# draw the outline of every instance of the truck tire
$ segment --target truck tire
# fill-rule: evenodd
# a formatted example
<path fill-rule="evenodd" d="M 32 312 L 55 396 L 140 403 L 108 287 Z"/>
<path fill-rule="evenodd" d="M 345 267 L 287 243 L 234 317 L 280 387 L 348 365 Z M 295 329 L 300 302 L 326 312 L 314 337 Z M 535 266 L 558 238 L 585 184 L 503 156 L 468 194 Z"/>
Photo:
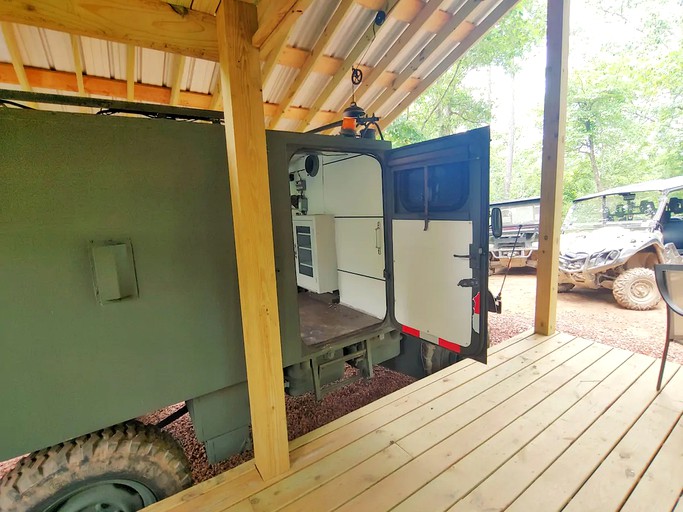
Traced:
<path fill-rule="evenodd" d="M 187 458 L 178 443 L 168 434 L 155 427 L 135 421 L 131 421 L 83 436 L 33 453 L 25 457 L 0 482 L 0 509 L 4 512 L 55 512 L 59 510 L 136 511 L 191 486 L 192 481 Z"/>
<path fill-rule="evenodd" d="M 442 347 L 425 341 L 421 341 L 421 358 L 424 371 L 426 375 L 430 375 L 439 371 L 457 362 L 459 358 L 457 353 L 453 352 Z"/>
<path fill-rule="evenodd" d="M 652 309 L 660 302 L 661 298 L 656 284 L 654 271 L 650 269 L 641 267 L 637 267 L 625 271 L 615 279 L 613 286 L 613 295 L 618 304 L 627 309 L 643 311 Z"/>

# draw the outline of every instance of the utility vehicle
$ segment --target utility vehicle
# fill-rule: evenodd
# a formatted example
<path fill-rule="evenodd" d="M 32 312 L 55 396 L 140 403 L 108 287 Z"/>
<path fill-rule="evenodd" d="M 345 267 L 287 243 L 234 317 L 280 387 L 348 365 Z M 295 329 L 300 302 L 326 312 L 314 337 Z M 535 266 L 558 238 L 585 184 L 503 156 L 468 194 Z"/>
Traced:
<path fill-rule="evenodd" d="M 490 254 L 490 268 L 492 272 L 502 268 L 519 268 L 524 267 L 537 268 L 538 235 L 540 216 L 540 197 L 528 198 L 492 203 L 491 207 L 501 209 L 503 225 L 502 235 L 498 237 L 490 236 L 489 244 Z"/>
<path fill-rule="evenodd" d="M 606 288 L 611 290 L 617 303 L 624 308 L 635 310 L 648 310 L 654 308 L 661 298 L 656 286 L 654 268 L 655 264 L 683 262 L 683 176 L 651 181 L 616 188 L 582 197 L 574 201 L 567 215 L 562 227 L 559 268 L 559 292 L 566 292 L 577 286 L 594 289 Z"/>

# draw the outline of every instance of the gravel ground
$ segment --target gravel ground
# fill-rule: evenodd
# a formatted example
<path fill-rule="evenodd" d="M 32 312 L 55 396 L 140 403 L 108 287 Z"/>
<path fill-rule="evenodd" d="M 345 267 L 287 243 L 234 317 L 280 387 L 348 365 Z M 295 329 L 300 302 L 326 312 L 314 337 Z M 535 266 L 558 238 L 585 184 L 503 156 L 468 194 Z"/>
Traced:
<path fill-rule="evenodd" d="M 644 312 L 627 311 L 617 306 L 609 292 L 577 291 L 558 296 L 558 330 L 618 347 L 660 358 L 666 327 L 666 309 L 661 303 L 655 310 Z M 374 379 L 367 381 L 360 381 L 331 393 L 318 403 L 312 394 L 296 397 L 286 397 L 289 439 L 293 439 L 332 421 L 379 398 L 411 383 L 414 379 L 376 366 Z M 535 273 L 523 270 L 516 270 L 509 275 L 503 291 L 503 315 L 490 315 L 491 344 L 496 344 L 533 327 L 535 294 Z M 215 465 L 209 465 L 202 445 L 196 440 L 189 416 L 186 415 L 166 428 L 182 445 L 190 461 L 195 482 L 203 481 L 253 458 L 253 452 L 248 451 Z M 177 409 L 181 405 L 175 405 L 142 418 L 146 422 L 154 423 Z M 683 364 L 683 346 L 672 344 L 668 360 Z M 502 275 L 491 276 L 490 289 L 497 294 L 503 279 Z M 18 458 L 0 464 L 0 477 L 14 466 Z"/>

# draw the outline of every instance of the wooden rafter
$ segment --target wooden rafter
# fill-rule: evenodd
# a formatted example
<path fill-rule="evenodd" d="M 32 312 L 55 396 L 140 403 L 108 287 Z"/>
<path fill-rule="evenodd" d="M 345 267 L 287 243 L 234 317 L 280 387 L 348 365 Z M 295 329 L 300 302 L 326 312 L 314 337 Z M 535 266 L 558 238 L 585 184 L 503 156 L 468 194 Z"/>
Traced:
<path fill-rule="evenodd" d="M 310 108 L 309 113 L 303 121 L 298 126 L 298 131 L 305 130 L 336 88 L 344 79 L 348 79 L 348 73 L 375 38 L 375 33 L 382 28 L 375 29 L 371 23 L 344 61 L 340 68 L 323 90 Z M 387 12 L 389 16 L 395 7 L 406 0 L 388 0 L 387 5 Z"/>
<path fill-rule="evenodd" d="M 428 76 L 418 81 L 407 96 L 402 99 L 394 108 L 381 119 L 380 124 L 383 128 L 387 126 L 411 104 L 431 85 L 444 73 L 467 51 L 478 41 L 505 15 L 520 1 L 518 0 L 503 0 L 489 15 L 476 26 L 469 25 L 468 30 L 469 32 L 448 56 L 440 63 L 432 71 Z"/>
<path fill-rule="evenodd" d="M 342 0 L 335 11 L 314 47 L 313 51 L 307 58 L 296 77 L 294 81 L 290 86 L 269 124 L 268 128 L 273 129 L 281 118 L 283 113 L 292 103 L 294 97 L 301 86 L 311 74 L 323 56 L 323 51 L 346 15 L 354 4 L 353 0 Z"/>
<path fill-rule="evenodd" d="M 90 0 L 44 0 L 28 2 L 24 0 L 3 0 L 0 4 L 0 21 L 6 21 L 49 28 L 54 30 L 141 46 L 183 55 L 218 61 L 216 26 L 215 16 L 191 10 L 184 15 L 179 14 L 162 1 L 138 0 L 108 0 L 99 2 Z"/>
<path fill-rule="evenodd" d="M 75 72 L 77 81 L 78 91 L 81 96 L 84 96 L 86 94 L 84 85 L 83 74 L 83 68 L 81 54 L 81 44 L 80 37 L 73 34 L 71 34 L 70 37 L 74 63 Z"/>
<path fill-rule="evenodd" d="M 393 82 L 392 86 L 388 88 L 367 108 L 367 112 L 373 113 L 379 110 L 394 93 L 404 86 L 425 61 L 436 51 L 442 48 L 444 44 L 452 45 L 457 33 L 458 28 L 466 22 L 467 17 L 469 17 L 474 9 L 480 4 L 480 0 L 467 0 L 447 23 L 427 44 L 396 77 Z"/>
<path fill-rule="evenodd" d="M 260 0 L 257 5 L 259 27 L 252 39 L 252 44 L 257 48 L 264 50 L 267 56 L 273 48 L 273 44 L 281 39 L 284 34 L 288 33 L 294 23 L 303 12 L 310 4 L 312 0 Z"/>
<path fill-rule="evenodd" d="M 30 85 L 35 88 L 50 89 L 69 92 L 78 92 L 78 84 L 74 73 L 42 69 L 43 68 L 24 67 Z M 124 99 L 128 99 L 129 81 L 84 75 L 84 88 L 86 94 L 90 94 Z M 159 103 L 170 103 L 171 89 L 166 87 L 133 82 L 135 100 L 144 102 Z M 216 109 L 220 108 L 220 100 L 214 97 L 220 95 L 219 87 L 213 95 L 181 90 L 179 94 L 178 106 L 209 109 L 214 105 Z M 0 63 L 0 83 L 20 84 L 12 65 L 8 63 Z M 302 120 L 309 112 L 308 108 L 291 107 L 285 111 L 285 118 L 296 120 Z M 332 112 L 320 111 L 316 117 L 316 121 L 322 124 L 330 122 L 337 114 Z M 264 117 L 271 117 L 279 106 L 275 104 L 263 103 Z"/>
<path fill-rule="evenodd" d="M 32 91 L 31 85 L 27 77 L 23 62 L 15 34 L 14 28 L 12 24 L 5 22 L 0 23 L 0 24 L 12 63 L 13 68 L 19 83 L 24 90 L 28 91 Z"/>
<path fill-rule="evenodd" d="M 181 85 L 185 64 L 185 57 L 181 55 L 175 55 L 174 58 L 171 75 L 171 93 L 169 103 L 172 105 L 178 105 L 179 96 L 181 91 Z"/>
<path fill-rule="evenodd" d="M 364 78 L 362 83 L 358 87 L 355 92 L 355 96 L 359 98 L 363 96 L 368 90 L 376 84 L 378 80 L 400 53 L 418 34 L 423 29 L 425 25 L 435 13 L 440 12 L 439 9 L 441 2 L 438 0 L 432 0 L 422 7 L 415 17 L 409 21 L 409 25 L 399 37 L 391 46 L 380 60 Z M 350 95 L 344 103 L 345 104 L 350 101 L 351 97 Z"/>
<path fill-rule="evenodd" d="M 134 101 L 135 97 L 135 75 L 136 61 L 135 63 L 136 51 L 134 45 L 127 45 L 126 50 L 126 76 L 127 90 L 126 97 L 128 101 Z"/>
<path fill-rule="evenodd" d="M 216 80 L 216 84 L 212 95 L 211 100 L 209 108 L 211 110 L 217 110 L 222 109 L 222 94 L 220 80 L 220 74 Z"/>

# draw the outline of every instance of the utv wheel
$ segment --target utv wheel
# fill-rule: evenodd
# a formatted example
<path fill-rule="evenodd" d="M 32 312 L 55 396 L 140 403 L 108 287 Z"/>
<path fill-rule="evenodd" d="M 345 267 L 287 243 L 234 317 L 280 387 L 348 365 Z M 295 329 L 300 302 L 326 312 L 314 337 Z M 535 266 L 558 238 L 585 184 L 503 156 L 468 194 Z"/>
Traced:
<path fill-rule="evenodd" d="M 647 268 L 638 267 L 627 270 L 616 278 L 613 285 L 613 294 L 615 299 L 619 305 L 627 309 L 636 310 L 649 310 L 655 307 L 659 303 L 661 298 L 656 284 L 654 271 Z"/>
<path fill-rule="evenodd" d="M 426 375 L 430 375 L 439 371 L 457 362 L 458 360 L 458 354 L 442 347 L 428 342 L 422 341 L 421 344 L 421 355 L 422 365 Z"/>
<path fill-rule="evenodd" d="M 558 284 L 558 293 L 566 293 L 571 291 L 575 286 L 574 284 L 570 283 L 562 283 Z"/>
<path fill-rule="evenodd" d="M 69 512 L 83 511 L 112 512 L 134 512 L 189 487 L 192 482 L 188 462 L 180 446 L 170 435 L 153 426 L 131 421 L 68 441 L 28 455 L 0 481 L 0 509 L 4 512 Z"/>

